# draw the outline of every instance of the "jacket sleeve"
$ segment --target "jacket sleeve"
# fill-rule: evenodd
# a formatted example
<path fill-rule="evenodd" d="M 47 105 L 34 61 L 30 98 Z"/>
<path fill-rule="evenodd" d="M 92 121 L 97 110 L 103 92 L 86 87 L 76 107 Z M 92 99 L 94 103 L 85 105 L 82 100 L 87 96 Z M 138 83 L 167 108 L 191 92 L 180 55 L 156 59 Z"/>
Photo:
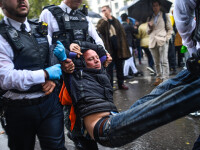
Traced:
<path fill-rule="evenodd" d="M 102 19 L 98 21 L 100 22 L 97 23 L 97 30 L 98 30 L 100 34 L 105 35 L 106 33 L 106 29 L 107 21 L 106 21 Z"/>
<path fill-rule="evenodd" d="M 174 13 L 174 17 L 177 29 L 182 38 L 183 42 L 183 46 L 184 44 L 188 49 L 190 53 L 191 54 L 196 51 L 196 48 L 195 43 L 192 39 L 192 34 L 196 26 L 196 22 L 194 19 L 194 13 L 196 5 L 196 4 L 195 0 L 176 0 L 174 4 L 175 4 Z"/>
<path fill-rule="evenodd" d="M 167 41 L 169 41 L 173 32 L 173 27 L 172 29 L 171 21 L 169 15 L 166 15 L 167 22 L 166 23 L 167 33 L 166 37 Z"/>

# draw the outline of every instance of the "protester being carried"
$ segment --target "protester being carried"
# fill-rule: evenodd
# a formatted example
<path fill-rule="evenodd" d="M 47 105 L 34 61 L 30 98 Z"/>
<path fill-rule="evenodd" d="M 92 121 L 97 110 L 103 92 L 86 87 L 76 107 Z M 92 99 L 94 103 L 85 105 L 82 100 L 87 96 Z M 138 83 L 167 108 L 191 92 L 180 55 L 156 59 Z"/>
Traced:
<path fill-rule="evenodd" d="M 71 83 L 72 92 L 70 93 L 72 98 L 72 103 L 74 107 L 77 116 L 83 119 L 84 125 L 92 139 L 96 140 L 96 141 L 105 146 L 112 147 L 118 147 L 126 144 L 134 140 L 144 134 L 158 127 L 168 123 L 200 108 L 200 102 L 198 98 L 200 95 L 200 82 L 195 82 L 190 85 L 178 86 L 171 90 L 167 91 L 161 95 L 154 97 L 153 93 L 155 94 L 161 86 L 158 86 L 151 94 L 147 95 L 139 100 L 140 104 L 134 105 L 129 109 L 123 112 L 118 113 L 116 108 L 113 102 L 112 87 L 110 83 L 107 75 L 101 65 L 99 57 L 94 50 L 87 50 L 83 55 L 85 63 L 85 68 L 78 69 L 73 73 Z M 55 49 L 55 55 L 59 54 L 58 60 L 63 60 L 63 57 L 66 57 L 65 51 L 62 45 L 59 43 Z M 194 92 L 187 93 L 192 86 L 196 90 Z M 142 101 L 147 98 L 149 98 L 148 101 Z"/>

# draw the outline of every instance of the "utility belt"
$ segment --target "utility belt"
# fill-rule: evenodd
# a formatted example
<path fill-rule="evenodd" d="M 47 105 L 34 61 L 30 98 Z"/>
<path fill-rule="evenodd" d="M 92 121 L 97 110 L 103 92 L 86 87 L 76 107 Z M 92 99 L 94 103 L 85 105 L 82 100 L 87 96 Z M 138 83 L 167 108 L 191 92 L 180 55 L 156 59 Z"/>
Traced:
<path fill-rule="evenodd" d="M 0 100 L 0 120 L 2 127 L 6 130 L 7 125 L 6 116 L 5 118 L 5 113 L 8 107 L 23 107 L 37 105 L 43 103 L 47 98 L 48 100 L 48 96 L 44 96 L 44 97 L 35 98 L 31 99 L 22 99 L 12 100 L 7 98 L 1 97 Z"/>
<path fill-rule="evenodd" d="M 24 107 L 28 106 L 37 105 L 42 103 L 48 98 L 48 94 L 47 96 L 37 98 L 29 99 L 19 99 L 13 100 L 6 98 L 2 98 L 2 102 L 4 106 L 9 107 Z"/>

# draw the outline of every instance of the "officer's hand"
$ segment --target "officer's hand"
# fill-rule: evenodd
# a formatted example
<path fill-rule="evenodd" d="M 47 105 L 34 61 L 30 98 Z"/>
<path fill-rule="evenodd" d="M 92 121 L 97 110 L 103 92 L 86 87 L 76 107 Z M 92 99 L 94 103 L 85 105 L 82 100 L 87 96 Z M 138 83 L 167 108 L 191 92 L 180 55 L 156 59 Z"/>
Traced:
<path fill-rule="evenodd" d="M 61 75 L 62 75 L 61 65 L 60 64 L 56 64 L 56 65 L 46 68 L 45 71 L 49 74 L 45 76 L 49 76 L 46 78 L 49 80 L 57 80 L 58 79 L 59 80 Z"/>
<path fill-rule="evenodd" d="M 112 62 L 112 58 L 109 53 L 106 53 L 106 56 L 107 58 L 104 64 L 104 67 L 108 67 L 108 65 Z"/>
<path fill-rule="evenodd" d="M 63 61 L 67 59 L 67 57 L 65 52 L 65 48 L 61 42 L 59 41 L 57 41 L 57 44 L 54 50 L 53 49 L 54 54 L 58 59 L 59 61 Z"/>
<path fill-rule="evenodd" d="M 56 86 L 56 84 L 52 81 L 50 80 L 46 80 L 44 84 L 42 84 L 42 89 L 44 93 L 45 91 L 45 95 L 47 95 L 51 94 Z"/>
<path fill-rule="evenodd" d="M 81 50 L 79 45 L 75 43 L 72 43 L 70 46 L 70 51 L 77 53 L 77 56 L 79 59 L 80 55 L 82 55 Z"/>
<path fill-rule="evenodd" d="M 73 72 L 75 68 L 75 66 L 71 59 L 66 59 L 65 61 L 61 62 L 62 67 L 61 67 L 64 72 L 69 73 L 73 73 Z"/>

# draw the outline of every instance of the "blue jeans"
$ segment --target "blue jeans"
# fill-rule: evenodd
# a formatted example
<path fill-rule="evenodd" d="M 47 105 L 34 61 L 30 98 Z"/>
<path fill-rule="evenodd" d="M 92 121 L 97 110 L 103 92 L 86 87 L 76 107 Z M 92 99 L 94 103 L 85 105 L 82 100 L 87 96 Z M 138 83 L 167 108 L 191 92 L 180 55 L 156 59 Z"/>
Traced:
<path fill-rule="evenodd" d="M 145 52 L 148 58 L 148 62 L 149 68 L 150 66 L 153 70 L 154 68 L 154 62 L 153 57 L 149 49 L 149 48 L 142 47 L 142 48 Z"/>
<path fill-rule="evenodd" d="M 192 112 L 196 111 L 200 109 L 200 99 L 199 101 L 200 93 L 200 78 L 195 77 L 190 74 L 187 70 L 183 70 L 174 78 L 166 81 L 157 87 L 148 95 L 140 99 L 127 110 L 118 114 L 110 116 L 108 120 L 104 123 L 102 131 L 98 138 L 94 137 L 100 144 L 111 147 L 119 147 L 131 142 L 142 135 L 158 127 L 168 123 L 186 115 Z"/>

